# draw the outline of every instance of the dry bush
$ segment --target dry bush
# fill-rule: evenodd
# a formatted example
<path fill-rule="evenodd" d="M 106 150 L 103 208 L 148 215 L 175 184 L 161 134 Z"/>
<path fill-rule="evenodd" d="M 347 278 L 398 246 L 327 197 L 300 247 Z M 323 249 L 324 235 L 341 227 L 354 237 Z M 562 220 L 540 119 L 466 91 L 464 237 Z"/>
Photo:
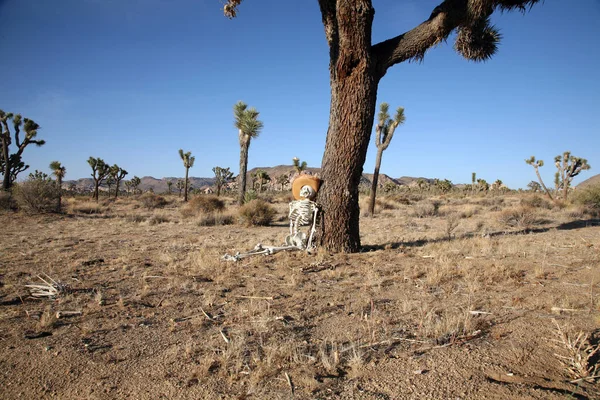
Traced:
<path fill-rule="evenodd" d="M 190 211 L 196 214 L 200 212 L 205 213 L 211 213 L 223 211 L 225 208 L 225 204 L 223 200 L 216 196 L 204 195 L 196 196 L 189 201 L 187 207 Z"/>
<path fill-rule="evenodd" d="M 459 217 L 463 219 L 472 217 L 480 212 L 480 208 L 476 206 L 470 205 L 468 205 L 459 213 Z"/>
<path fill-rule="evenodd" d="M 152 215 L 148 220 L 149 225 L 157 225 L 162 223 L 166 223 L 170 222 L 170 220 L 166 215 L 160 214 L 154 214 L 156 215 Z"/>
<path fill-rule="evenodd" d="M 144 207 L 150 210 L 159 208 L 163 208 L 169 203 L 164 197 L 151 193 L 146 193 L 139 197 L 139 199 Z"/>
<path fill-rule="evenodd" d="M 536 225 L 542 222 L 536 209 L 529 207 L 522 206 L 503 210 L 498 216 L 498 221 L 505 226 L 528 230 L 532 228 Z"/>
<path fill-rule="evenodd" d="M 598 369 L 597 357 L 600 352 L 600 345 L 596 344 L 591 344 L 588 339 L 588 335 L 580 331 L 577 335 L 566 332 L 559 324 L 556 320 L 553 320 L 556 328 L 556 333 L 557 339 L 551 339 L 557 349 L 561 354 L 554 354 L 559 360 L 569 375 L 573 378 L 572 382 L 583 381 L 593 382 L 600 377 Z"/>
<path fill-rule="evenodd" d="M 55 182 L 50 180 L 42 179 L 30 179 L 14 186 L 13 191 L 14 197 L 20 209 L 27 212 L 38 213 L 42 213 L 55 212 L 60 192 Z"/>
<path fill-rule="evenodd" d="M 441 203 L 437 201 L 430 201 L 416 204 L 413 209 L 412 215 L 418 218 L 431 217 L 439 215 L 439 208 Z"/>
<path fill-rule="evenodd" d="M 395 193 L 393 194 L 384 196 L 383 198 L 388 201 L 396 202 L 396 203 L 404 205 L 409 205 L 411 204 L 411 200 L 409 198 L 406 194 Z"/>
<path fill-rule="evenodd" d="M 0 210 L 16 210 L 18 206 L 14 198 L 10 192 L 0 191 Z"/>
<path fill-rule="evenodd" d="M 230 225 L 234 223 L 234 219 L 233 215 L 229 214 L 225 214 L 220 212 L 213 212 L 201 216 L 198 222 L 198 226 L 215 226 Z"/>
<path fill-rule="evenodd" d="M 242 223 L 248 226 L 265 226 L 270 224 L 276 212 L 268 203 L 260 199 L 255 199 L 246 204 L 239 209 L 239 216 Z"/>
<path fill-rule="evenodd" d="M 525 207 L 537 208 L 550 209 L 554 206 L 547 200 L 538 195 L 535 195 L 531 196 L 525 197 L 521 199 L 520 204 Z"/>
<path fill-rule="evenodd" d="M 70 211 L 75 214 L 100 214 L 104 213 L 107 209 L 106 207 L 103 207 L 99 204 L 95 202 L 91 201 L 79 202 L 80 201 L 71 203 Z"/>
<path fill-rule="evenodd" d="M 584 207 L 586 214 L 589 214 L 593 216 L 600 216 L 600 185 L 595 185 L 584 189 L 575 191 L 573 195 L 573 199 L 574 203 Z"/>
<path fill-rule="evenodd" d="M 146 221 L 147 217 L 143 215 L 139 214 L 129 214 L 125 216 L 125 220 L 128 222 L 136 223 L 140 223 Z"/>

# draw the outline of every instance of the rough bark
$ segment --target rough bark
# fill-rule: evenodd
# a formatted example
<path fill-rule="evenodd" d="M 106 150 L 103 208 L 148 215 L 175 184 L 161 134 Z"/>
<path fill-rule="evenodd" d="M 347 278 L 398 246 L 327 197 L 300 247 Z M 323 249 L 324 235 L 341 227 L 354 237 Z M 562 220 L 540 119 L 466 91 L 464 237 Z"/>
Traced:
<path fill-rule="evenodd" d="M 378 146 L 374 172 L 373 177 L 370 196 L 368 212 L 372 217 L 374 214 L 375 203 L 376 197 L 376 193 L 378 186 L 378 180 L 381 162 L 383 150 L 383 148 Z"/>
<path fill-rule="evenodd" d="M 552 201 L 554 200 L 553 197 L 543 182 L 543 181 L 539 172 L 538 167 L 536 167 L 534 166 L 535 171 L 539 181 L 541 185 L 545 191 L 547 195 Z"/>
<path fill-rule="evenodd" d="M 9 155 L 8 148 L 9 144 L 7 140 L 3 134 L 2 141 L 2 155 L 4 159 L 4 166 L 3 187 L 2 185 L 4 191 L 8 191 L 11 185 L 10 174 L 11 173 L 10 168 Z"/>
<path fill-rule="evenodd" d="M 186 167 L 185 175 L 184 190 L 184 202 L 187 202 L 188 200 L 188 179 L 189 167 Z"/>
<path fill-rule="evenodd" d="M 247 176 L 248 153 L 249 151 L 250 137 L 242 137 L 242 134 L 240 132 L 240 159 L 238 181 L 238 205 L 242 206 L 244 204 Z"/>
<path fill-rule="evenodd" d="M 332 252 L 357 252 L 360 248 L 358 189 L 372 128 L 376 105 L 376 97 L 378 81 L 371 49 L 371 30 L 374 12 L 370 1 L 340 2 L 320 1 L 326 33 L 330 48 L 330 72 L 331 94 L 330 117 L 324 156 L 322 162 L 322 175 L 323 183 L 318 195 L 318 202 L 323 205 L 323 218 L 319 240 L 321 245 Z"/>

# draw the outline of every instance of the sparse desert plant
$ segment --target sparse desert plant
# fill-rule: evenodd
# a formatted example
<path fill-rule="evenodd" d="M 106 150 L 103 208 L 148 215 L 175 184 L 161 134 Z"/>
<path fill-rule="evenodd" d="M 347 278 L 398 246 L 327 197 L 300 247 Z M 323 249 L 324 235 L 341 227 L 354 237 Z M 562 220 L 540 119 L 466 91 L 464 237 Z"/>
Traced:
<path fill-rule="evenodd" d="M 460 222 L 460 217 L 459 215 L 455 213 L 450 213 L 446 218 L 445 229 L 444 231 L 446 238 L 451 239 L 454 231 L 458 226 Z"/>
<path fill-rule="evenodd" d="M 127 214 L 129 215 L 125 216 L 125 220 L 128 222 L 136 223 L 140 223 L 146 221 L 147 217 L 144 215 L 136 213 L 137 214 Z"/>
<path fill-rule="evenodd" d="M 576 190 L 574 197 L 574 203 L 583 206 L 589 213 L 597 215 L 600 211 L 600 185 L 595 185 L 587 187 L 581 190 Z"/>
<path fill-rule="evenodd" d="M 71 204 L 70 209 L 72 213 L 77 214 L 100 214 L 107 210 L 96 202 L 89 201 L 83 202 L 76 202 Z"/>
<path fill-rule="evenodd" d="M 37 171 L 29 176 L 28 180 L 20 183 L 15 186 L 13 192 L 19 208 L 27 212 L 40 213 L 54 212 L 56 209 L 57 200 L 60 195 L 56 182 L 50 179 L 47 174 Z"/>
<path fill-rule="evenodd" d="M 556 328 L 556 332 L 557 339 L 551 339 L 560 354 L 556 353 L 554 354 L 559 360 L 564 367 L 572 379 L 573 383 L 580 381 L 594 382 L 600 375 L 598 375 L 598 365 L 595 359 L 600 352 L 600 345 L 596 344 L 591 344 L 588 339 L 588 335 L 581 331 L 576 334 L 567 333 L 560 325 L 557 321 L 553 319 Z"/>
<path fill-rule="evenodd" d="M 166 215 L 160 214 L 153 214 L 148 220 L 149 225 L 156 225 L 170 222 L 170 220 Z"/>
<path fill-rule="evenodd" d="M 536 195 L 532 195 L 534 196 L 530 196 L 522 198 L 520 202 L 521 205 L 527 207 L 538 208 L 549 209 L 553 208 L 551 203 L 540 196 Z"/>
<path fill-rule="evenodd" d="M 201 216 L 198 221 L 198 226 L 213 226 L 230 225 L 234 223 L 234 219 L 233 215 L 229 214 L 225 214 L 220 212 L 211 212 Z"/>
<path fill-rule="evenodd" d="M 239 213 L 240 221 L 247 226 L 265 226 L 270 224 L 276 212 L 268 203 L 260 199 L 254 199 L 240 208 Z"/>
<path fill-rule="evenodd" d="M 199 195 L 191 199 L 187 207 L 192 215 L 194 215 L 200 212 L 203 213 L 210 213 L 223 211 L 225 209 L 225 205 L 224 201 L 219 198 L 215 196 L 205 195 Z"/>
<path fill-rule="evenodd" d="M 16 210 L 17 208 L 17 204 L 11 192 L 0 191 L 0 210 Z"/>
<path fill-rule="evenodd" d="M 153 209 L 162 208 L 166 206 L 168 202 L 164 197 L 151 193 L 144 193 L 139 199 L 142 203 L 144 207 L 150 210 Z"/>
<path fill-rule="evenodd" d="M 541 222 L 538 212 L 533 207 L 521 206 L 502 210 L 498 216 L 498 221 L 505 226 L 517 228 L 525 230 L 529 230 Z"/>
<path fill-rule="evenodd" d="M 439 213 L 439 208 L 441 203 L 437 201 L 426 201 L 428 202 L 419 203 L 413 206 L 413 216 L 420 218 L 437 216 Z"/>
<path fill-rule="evenodd" d="M 258 199 L 258 193 L 254 190 L 249 190 L 245 192 L 244 197 L 244 204 L 246 204 L 254 200 Z"/>

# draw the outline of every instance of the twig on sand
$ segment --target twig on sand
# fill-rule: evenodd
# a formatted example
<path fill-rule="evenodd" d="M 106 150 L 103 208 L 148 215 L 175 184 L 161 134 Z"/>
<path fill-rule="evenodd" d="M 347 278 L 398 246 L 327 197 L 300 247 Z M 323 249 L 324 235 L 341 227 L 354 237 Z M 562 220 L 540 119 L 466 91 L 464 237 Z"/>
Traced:
<path fill-rule="evenodd" d="M 287 372 L 284 372 L 284 374 L 286 378 L 288 384 L 290 388 L 292 396 L 294 395 L 294 387 L 290 377 Z"/>
<path fill-rule="evenodd" d="M 58 282 L 53 279 L 46 274 L 44 274 L 48 281 L 38 275 L 38 278 L 45 284 L 36 284 L 24 285 L 29 289 L 31 297 L 38 298 L 54 298 L 62 294 L 68 293 L 72 290 L 69 285 Z"/>

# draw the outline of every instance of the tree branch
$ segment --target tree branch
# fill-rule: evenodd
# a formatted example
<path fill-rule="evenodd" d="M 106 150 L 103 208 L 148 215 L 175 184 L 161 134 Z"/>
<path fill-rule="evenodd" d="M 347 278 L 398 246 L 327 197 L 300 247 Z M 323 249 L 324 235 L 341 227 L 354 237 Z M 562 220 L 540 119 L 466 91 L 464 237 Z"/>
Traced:
<path fill-rule="evenodd" d="M 461 43 L 460 53 L 467 58 L 479 61 L 489 58 L 495 50 L 495 44 L 499 39 L 499 35 L 492 26 L 487 25 L 486 20 L 497 7 L 503 10 L 517 10 L 525 11 L 541 0 L 445 0 L 435 8 L 428 19 L 413 29 L 398 36 L 376 44 L 372 47 L 373 55 L 377 61 L 377 71 L 380 78 L 384 76 L 388 68 L 394 65 L 411 59 L 422 60 L 427 50 L 445 40 L 455 29 L 463 27 L 468 28 L 468 35 L 479 35 L 475 37 L 468 37 L 467 43 Z M 465 53 L 462 49 L 469 45 L 473 47 L 473 54 Z"/>

